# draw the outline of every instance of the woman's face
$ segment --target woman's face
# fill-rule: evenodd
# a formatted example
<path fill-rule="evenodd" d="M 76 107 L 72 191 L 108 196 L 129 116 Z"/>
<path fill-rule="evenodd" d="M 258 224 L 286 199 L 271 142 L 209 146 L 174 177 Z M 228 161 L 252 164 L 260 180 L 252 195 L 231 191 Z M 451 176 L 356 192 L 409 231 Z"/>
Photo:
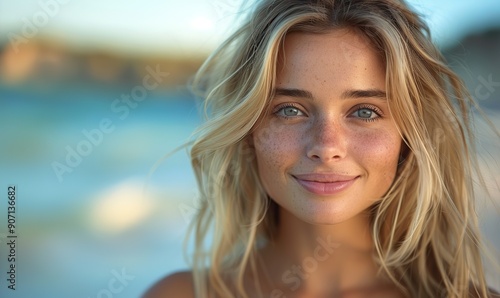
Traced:
<path fill-rule="evenodd" d="M 350 219 L 361 213 L 384 195 L 395 178 L 400 150 L 401 139 L 388 107 L 385 91 L 385 67 L 380 57 L 362 35 L 348 30 L 334 30 L 326 34 L 290 33 L 286 38 L 282 56 L 284 63 L 278 67 L 275 95 L 271 104 L 271 111 L 252 134 L 252 141 L 255 151 L 261 180 L 269 196 L 278 204 L 292 214 L 306 222 L 318 224 L 334 224 Z"/>

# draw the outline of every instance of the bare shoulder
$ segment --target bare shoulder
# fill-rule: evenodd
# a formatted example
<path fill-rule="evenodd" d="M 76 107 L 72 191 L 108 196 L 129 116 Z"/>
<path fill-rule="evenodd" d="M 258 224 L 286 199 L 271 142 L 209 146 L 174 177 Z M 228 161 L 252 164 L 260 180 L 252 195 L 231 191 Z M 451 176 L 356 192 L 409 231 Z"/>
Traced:
<path fill-rule="evenodd" d="M 169 297 L 190 298 L 195 298 L 194 289 L 194 285 L 193 281 L 192 272 L 188 271 L 182 271 L 167 276 L 158 281 L 150 288 L 147 291 L 141 298 L 158 298 Z"/>
<path fill-rule="evenodd" d="M 488 293 L 490 298 L 500 298 L 500 293 L 491 288 L 489 288 L 489 293 Z"/>

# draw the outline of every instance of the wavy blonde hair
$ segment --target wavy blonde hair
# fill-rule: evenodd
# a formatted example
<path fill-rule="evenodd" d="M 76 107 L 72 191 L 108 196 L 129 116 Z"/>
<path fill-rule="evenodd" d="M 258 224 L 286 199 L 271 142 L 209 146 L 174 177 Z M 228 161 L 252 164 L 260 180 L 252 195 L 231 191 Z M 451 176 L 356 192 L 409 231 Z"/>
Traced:
<path fill-rule="evenodd" d="M 191 225 L 195 248 L 192 266 L 197 297 L 249 297 L 245 292 L 244 275 L 248 270 L 256 274 L 256 251 L 261 240 L 270 239 L 276 230 L 276 205 L 267 195 L 259 180 L 254 154 L 246 140 L 268 109 L 275 83 L 279 55 L 286 35 L 291 32 L 323 33 L 333 29 L 349 28 L 364 34 L 381 54 L 386 66 L 386 89 L 391 111 L 405 144 L 404 160 L 391 187 L 383 198 L 372 207 L 372 234 L 376 251 L 375 257 L 382 271 L 410 297 L 469 297 L 470 293 L 483 297 L 488 295 L 485 275 L 481 258 L 481 239 L 474 207 L 474 176 L 479 174 L 470 125 L 470 107 L 475 105 L 459 78 L 447 67 L 442 56 L 431 42 L 428 28 L 417 14 L 410 10 L 404 2 L 393 0 L 366 0 L 362 1 L 334 0 L 287 1 L 265 0 L 258 3 L 245 22 L 204 63 L 194 80 L 194 89 L 203 97 L 206 122 L 198 131 L 190 153 L 201 196 L 200 209 Z"/>

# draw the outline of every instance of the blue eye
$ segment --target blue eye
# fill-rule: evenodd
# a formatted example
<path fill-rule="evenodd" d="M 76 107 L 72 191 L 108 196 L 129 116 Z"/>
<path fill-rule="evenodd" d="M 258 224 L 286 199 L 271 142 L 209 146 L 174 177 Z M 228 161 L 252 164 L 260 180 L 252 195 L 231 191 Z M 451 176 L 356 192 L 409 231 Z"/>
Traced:
<path fill-rule="evenodd" d="M 379 113 L 375 107 L 360 107 L 350 115 L 365 121 L 373 121 L 381 117 Z"/>
<path fill-rule="evenodd" d="M 367 108 L 364 108 L 357 110 L 355 113 L 358 117 L 366 119 L 373 118 L 371 117 L 375 114 L 373 110 Z"/>
<path fill-rule="evenodd" d="M 276 115 L 285 118 L 292 117 L 303 116 L 305 115 L 300 109 L 292 105 L 288 105 L 280 107 L 279 107 L 275 113 Z"/>

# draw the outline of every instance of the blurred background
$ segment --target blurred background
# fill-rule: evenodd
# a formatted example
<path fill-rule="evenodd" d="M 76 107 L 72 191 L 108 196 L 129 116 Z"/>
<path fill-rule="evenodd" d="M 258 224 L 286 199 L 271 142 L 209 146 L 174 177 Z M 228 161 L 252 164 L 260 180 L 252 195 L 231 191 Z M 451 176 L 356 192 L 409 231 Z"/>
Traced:
<path fill-rule="evenodd" d="M 243 11 L 240 0 L 188 0 L 184 1 L 158 0 L 103 1 L 93 0 L 0 0 L 0 184 L 3 188 L 0 203 L 0 297 L 139 297 L 153 282 L 174 271 L 187 268 L 183 255 L 182 243 L 187 227 L 196 208 L 196 184 L 185 149 L 180 150 L 159 163 L 164 156 L 187 141 L 200 120 L 197 103 L 186 87 L 187 82 L 209 53 L 236 27 L 238 15 Z M 497 0 L 457 1 L 410 0 L 410 4 L 424 15 L 431 28 L 434 40 L 445 54 L 450 64 L 464 79 L 472 93 L 500 130 L 500 4 Z M 500 165 L 499 140 L 478 122 L 477 129 L 482 167 L 487 171 L 487 180 L 492 197 L 499 203 Z M 16 232 L 17 236 L 16 291 L 7 290 L 7 185 L 17 186 Z M 498 250 L 500 246 L 499 216 L 489 201 L 481 200 L 478 211 L 485 236 Z"/>

